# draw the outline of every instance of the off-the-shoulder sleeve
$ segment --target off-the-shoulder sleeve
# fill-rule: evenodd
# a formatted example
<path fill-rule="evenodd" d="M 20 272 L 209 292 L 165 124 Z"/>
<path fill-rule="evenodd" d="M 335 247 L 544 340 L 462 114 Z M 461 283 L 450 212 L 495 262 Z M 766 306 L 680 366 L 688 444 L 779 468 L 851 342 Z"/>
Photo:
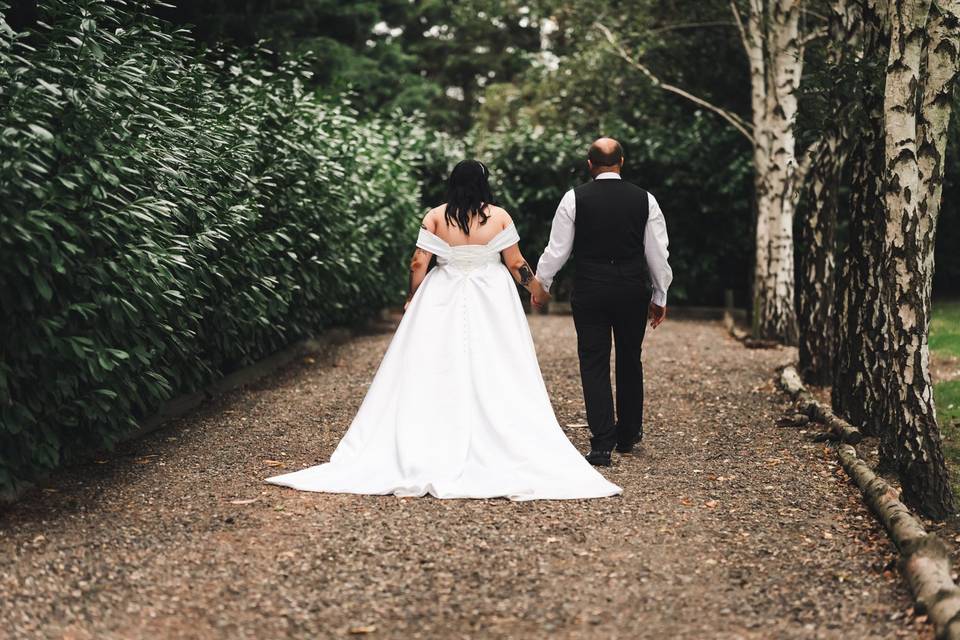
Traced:
<path fill-rule="evenodd" d="M 417 240 L 416 246 L 435 255 L 442 257 L 447 256 L 449 249 L 449 245 L 440 238 L 434 234 L 425 229 L 421 228 Z"/>
<path fill-rule="evenodd" d="M 515 225 L 512 223 L 494 237 L 489 244 L 490 249 L 497 252 L 502 251 L 518 243 L 520 239 L 517 231 Z"/>

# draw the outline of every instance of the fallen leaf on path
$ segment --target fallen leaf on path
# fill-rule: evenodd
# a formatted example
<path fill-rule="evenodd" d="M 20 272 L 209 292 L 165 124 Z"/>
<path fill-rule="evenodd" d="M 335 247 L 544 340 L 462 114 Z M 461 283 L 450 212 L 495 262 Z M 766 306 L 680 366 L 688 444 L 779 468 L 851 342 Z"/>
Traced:
<path fill-rule="evenodd" d="M 263 463 L 264 465 L 272 467 L 282 466 L 283 462 L 282 461 L 274 460 L 264 460 Z"/>
<path fill-rule="evenodd" d="M 250 504 L 257 501 L 259 498 L 252 498 L 250 499 L 239 499 L 230 501 L 230 504 L 237 505 L 245 505 Z"/>
<path fill-rule="evenodd" d="M 373 633 L 376 629 L 376 625 L 367 625 L 363 626 L 358 626 L 349 628 L 349 633 L 353 635 L 360 635 Z"/>

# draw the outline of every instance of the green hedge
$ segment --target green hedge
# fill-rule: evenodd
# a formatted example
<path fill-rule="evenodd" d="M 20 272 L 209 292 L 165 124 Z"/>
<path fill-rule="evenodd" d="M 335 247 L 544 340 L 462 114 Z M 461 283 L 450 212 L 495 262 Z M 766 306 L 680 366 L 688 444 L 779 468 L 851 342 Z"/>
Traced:
<path fill-rule="evenodd" d="M 307 89 L 306 64 L 291 61 L 269 68 L 260 62 L 267 53 L 198 55 L 190 36 L 148 16 L 149 3 L 91 0 L 41 1 L 41 22 L 28 34 L 17 35 L 0 19 L 0 427 L 0 490 L 60 464 L 69 453 L 109 446 L 162 403 L 329 325 L 357 320 L 402 296 L 405 257 L 411 248 L 421 211 L 418 179 L 446 169 L 443 153 L 451 149 L 411 119 L 361 120 L 350 108 L 329 102 Z"/>

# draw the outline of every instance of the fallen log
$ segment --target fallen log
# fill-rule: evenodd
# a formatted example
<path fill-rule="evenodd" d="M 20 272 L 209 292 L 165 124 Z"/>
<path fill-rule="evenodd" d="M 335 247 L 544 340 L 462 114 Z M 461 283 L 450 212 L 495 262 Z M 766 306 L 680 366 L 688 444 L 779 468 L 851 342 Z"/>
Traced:
<path fill-rule="evenodd" d="M 772 340 L 752 338 L 753 337 L 746 337 L 741 340 L 747 349 L 771 349 L 776 348 L 781 345 L 779 342 Z"/>
<path fill-rule="evenodd" d="M 836 437 L 841 441 L 847 444 L 857 444 L 862 441 L 863 437 L 859 429 L 837 416 L 827 407 L 822 403 L 812 398 L 805 401 L 799 409 L 801 413 L 803 413 L 815 421 L 825 424 Z"/>
<path fill-rule="evenodd" d="M 723 318 L 723 322 L 724 326 L 730 335 L 739 342 L 743 343 L 746 348 L 753 349 L 767 349 L 779 347 L 780 343 L 774 340 L 763 339 L 753 337 L 750 332 L 743 329 L 738 326 L 734 315 L 732 291 L 729 290 L 725 292 L 725 304 Z"/>
<path fill-rule="evenodd" d="M 783 367 L 780 380 L 781 385 L 788 394 L 795 399 L 800 397 L 803 393 L 808 393 L 795 367 L 791 366 Z"/>
<path fill-rule="evenodd" d="M 844 470 L 860 489 L 867 504 L 883 525 L 902 555 L 901 568 L 906 576 L 921 613 L 926 613 L 935 627 L 936 638 L 946 640 L 960 640 L 960 590 L 952 579 L 952 565 L 946 545 L 934 534 L 927 533 L 922 525 L 899 499 L 896 490 L 875 474 L 850 445 L 839 445 L 838 455 Z"/>
<path fill-rule="evenodd" d="M 782 427 L 799 427 L 806 426 L 810 421 L 809 417 L 806 414 L 797 412 L 799 413 L 786 414 L 777 420 L 776 425 Z"/>
<path fill-rule="evenodd" d="M 730 335 L 749 349 L 770 349 L 779 347 L 780 343 L 774 340 L 754 338 L 749 332 L 737 326 L 731 318 L 729 320 L 725 317 L 724 323 Z"/>
<path fill-rule="evenodd" d="M 825 405 L 816 399 L 805 387 L 796 369 L 792 366 L 787 366 L 781 371 L 780 382 L 783 389 L 796 401 L 797 411 L 805 415 L 812 420 L 822 423 L 828 428 L 834 439 L 849 444 L 857 444 L 862 441 L 863 436 L 859 429 L 837 416 Z"/>

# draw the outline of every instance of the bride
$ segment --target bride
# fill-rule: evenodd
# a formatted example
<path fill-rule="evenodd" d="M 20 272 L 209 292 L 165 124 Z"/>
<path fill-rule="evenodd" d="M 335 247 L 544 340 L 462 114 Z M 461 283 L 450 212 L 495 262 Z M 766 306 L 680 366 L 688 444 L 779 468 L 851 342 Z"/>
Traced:
<path fill-rule="evenodd" d="M 548 297 L 518 249 L 519 236 L 507 211 L 492 205 L 487 168 L 479 161 L 462 160 L 448 178 L 448 202 L 428 212 L 423 220 L 410 270 L 410 290 L 403 317 L 355 419 L 327 463 L 271 478 L 267 482 L 306 491 L 407 496 L 433 495 L 438 498 L 509 498 L 513 500 L 594 498 L 619 494 L 622 490 L 602 477 L 569 442 L 555 418 L 542 377 L 527 320 L 518 298 L 514 279 L 540 300 Z M 428 271 L 432 256 L 437 257 L 437 267 Z"/>

